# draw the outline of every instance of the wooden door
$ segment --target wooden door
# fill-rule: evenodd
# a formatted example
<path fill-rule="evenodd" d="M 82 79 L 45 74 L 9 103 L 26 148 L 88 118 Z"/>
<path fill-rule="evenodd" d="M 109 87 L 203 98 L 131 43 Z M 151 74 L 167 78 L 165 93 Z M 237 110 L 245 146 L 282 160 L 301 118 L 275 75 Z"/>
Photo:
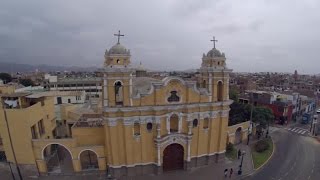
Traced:
<path fill-rule="evenodd" d="M 163 171 L 169 171 L 183 169 L 184 167 L 183 162 L 184 164 L 184 151 L 183 146 L 182 146 L 178 144 L 171 144 L 165 148 L 163 156 Z"/>

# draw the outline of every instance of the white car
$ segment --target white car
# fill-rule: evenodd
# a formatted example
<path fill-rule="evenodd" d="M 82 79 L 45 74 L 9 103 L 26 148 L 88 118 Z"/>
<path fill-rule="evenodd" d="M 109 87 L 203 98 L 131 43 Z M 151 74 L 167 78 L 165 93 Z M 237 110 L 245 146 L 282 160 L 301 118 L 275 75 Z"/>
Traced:
<path fill-rule="evenodd" d="M 320 114 L 320 109 L 319 109 L 315 112 L 318 114 Z"/>

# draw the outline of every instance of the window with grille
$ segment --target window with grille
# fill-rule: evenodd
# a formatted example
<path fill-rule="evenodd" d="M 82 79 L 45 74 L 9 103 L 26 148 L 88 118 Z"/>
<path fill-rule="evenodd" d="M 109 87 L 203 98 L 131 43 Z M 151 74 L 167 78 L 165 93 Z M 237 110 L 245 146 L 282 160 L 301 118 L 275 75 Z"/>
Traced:
<path fill-rule="evenodd" d="M 209 120 L 210 119 L 206 118 L 205 117 L 203 127 L 204 129 L 208 129 L 209 125 Z"/>
<path fill-rule="evenodd" d="M 193 126 L 194 128 L 198 126 L 198 121 L 199 120 L 195 119 L 193 121 Z"/>
<path fill-rule="evenodd" d="M 172 91 L 170 92 L 171 94 L 169 98 L 168 97 L 168 102 L 179 102 L 180 101 L 180 97 L 177 95 L 177 91 Z"/>
<path fill-rule="evenodd" d="M 42 135 L 45 133 L 45 130 L 42 118 L 38 123 L 39 134 Z"/>
<path fill-rule="evenodd" d="M 38 137 L 36 130 L 36 125 L 33 125 L 31 128 L 32 139 L 37 139 Z"/>
<path fill-rule="evenodd" d="M 135 136 L 139 136 L 140 134 L 140 124 L 138 123 L 134 123 L 134 134 Z"/>
<path fill-rule="evenodd" d="M 148 122 L 150 123 L 147 123 L 146 127 L 147 125 L 147 129 L 149 132 L 152 131 L 152 127 L 153 127 L 152 123 Z"/>

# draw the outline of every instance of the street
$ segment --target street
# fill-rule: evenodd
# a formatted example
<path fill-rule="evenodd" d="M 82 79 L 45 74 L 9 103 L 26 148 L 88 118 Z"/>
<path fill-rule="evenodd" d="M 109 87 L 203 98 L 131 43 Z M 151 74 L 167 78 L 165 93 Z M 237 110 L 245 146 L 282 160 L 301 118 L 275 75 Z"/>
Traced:
<path fill-rule="evenodd" d="M 320 177 L 320 143 L 316 140 L 308 136 L 305 136 L 298 133 L 295 133 L 287 129 L 281 128 L 271 134 L 275 144 L 275 151 L 273 156 L 269 162 L 262 169 L 250 176 L 243 179 L 271 180 L 273 179 L 276 180 L 318 180 Z"/>

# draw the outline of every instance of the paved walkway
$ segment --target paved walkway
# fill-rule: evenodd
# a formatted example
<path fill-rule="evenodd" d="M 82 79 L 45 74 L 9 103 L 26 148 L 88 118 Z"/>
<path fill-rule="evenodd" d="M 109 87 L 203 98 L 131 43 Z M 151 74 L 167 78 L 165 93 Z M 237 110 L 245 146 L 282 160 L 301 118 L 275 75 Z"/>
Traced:
<path fill-rule="evenodd" d="M 233 161 L 231 161 L 226 158 L 224 162 L 212 164 L 212 165 L 196 168 L 191 169 L 193 170 L 187 171 L 178 171 L 167 173 L 160 175 L 150 175 L 131 177 L 124 177 L 119 180 L 151 180 L 149 179 L 156 180 L 180 180 L 178 179 L 187 180 L 222 180 L 226 179 L 235 180 L 242 178 L 238 174 L 239 166 L 241 162 L 241 159 L 237 159 Z M 77 179 L 86 180 L 105 179 L 105 177 L 102 173 L 101 175 L 89 175 L 83 176 L 85 175 L 64 176 L 60 175 L 42 176 L 38 178 L 30 178 L 26 177 L 25 179 L 56 180 L 56 179 L 63 180 L 79 180 Z M 244 157 L 242 169 L 243 171 L 242 176 L 251 173 L 253 169 L 250 147 L 245 144 L 240 144 L 236 146 L 237 151 L 240 148 L 241 151 L 245 151 L 247 153 Z M 231 178 L 224 178 L 224 169 L 227 169 L 233 168 L 233 174 Z M 1 177 L 5 177 L 5 179 L 11 179 L 9 172 L 7 168 L 5 168 L 6 170 L 2 169 L 2 172 L 0 168 Z"/>

